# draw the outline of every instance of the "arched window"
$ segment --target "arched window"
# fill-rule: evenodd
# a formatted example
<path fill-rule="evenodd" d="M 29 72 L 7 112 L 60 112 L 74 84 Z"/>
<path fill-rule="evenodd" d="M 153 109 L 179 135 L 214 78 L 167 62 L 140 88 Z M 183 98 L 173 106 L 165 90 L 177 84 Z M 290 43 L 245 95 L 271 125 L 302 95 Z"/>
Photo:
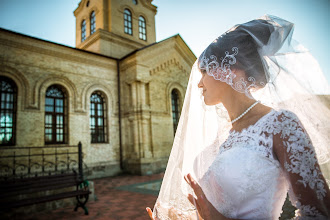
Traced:
<path fill-rule="evenodd" d="M 132 35 L 132 17 L 131 12 L 127 9 L 125 9 L 124 12 L 124 32 L 128 34 Z"/>
<path fill-rule="evenodd" d="M 137 0 L 132 0 L 133 4 L 137 5 L 138 4 Z"/>
<path fill-rule="evenodd" d="M 173 126 L 174 134 L 175 134 L 179 120 L 179 96 L 177 90 L 172 90 L 171 94 L 171 98 L 172 112 Z"/>
<path fill-rule="evenodd" d="M 90 121 L 91 141 L 93 143 L 103 143 L 107 142 L 107 115 L 105 98 L 104 98 L 102 93 L 97 91 L 92 94 L 90 100 Z"/>
<path fill-rule="evenodd" d="M 141 15 L 139 18 L 139 38 L 143 40 L 146 40 L 146 24 L 145 20 Z"/>
<path fill-rule="evenodd" d="M 95 11 L 92 11 L 92 12 L 90 16 L 90 32 L 91 36 L 95 31 L 96 29 L 95 18 Z"/>
<path fill-rule="evenodd" d="M 6 77 L 0 77 L 1 88 L 0 91 L 0 96 L 1 100 L 0 111 L 1 116 L 0 117 L 0 126 L 1 124 L 0 131 L 0 145 L 15 145 L 16 131 L 16 120 L 17 98 L 17 87 L 14 81 Z"/>
<path fill-rule="evenodd" d="M 81 42 L 84 42 L 86 38 L 86 22 L 84 19 L 81 24 Z"/>
<path fill-rule="evenodd" d="M 62 144 L 67 143 L 68 134 L 67 121 L 67 111 L 68 113 L 67 97 L 65 89 L 59 85 L 53 85 L 48 88 L 46 92 L 45 107 L 45 144 Z"/>

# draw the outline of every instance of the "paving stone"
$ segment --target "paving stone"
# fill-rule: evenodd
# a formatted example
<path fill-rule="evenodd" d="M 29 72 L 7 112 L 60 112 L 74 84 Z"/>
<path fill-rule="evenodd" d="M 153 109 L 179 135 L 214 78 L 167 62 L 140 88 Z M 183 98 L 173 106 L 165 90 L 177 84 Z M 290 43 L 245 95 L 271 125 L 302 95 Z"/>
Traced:
<path fill-rule="evenodd" d="M 89 201 L 87 205 L 89 212 L 88 216 L 84 215 L 83 210 L 79 208 L 77 212 L 72 211 L 74 207 L 69 207 L 61 208 L 51 211 L 35 213 L 31 216 L 21 216 L 16 219 L 29 220 L 46 220 L 59 219 L 64 220 L 68 219 L 73 220 L 77 219 L 96 220 L 111 219 L 115 220 L 124 219 L 147 219 L 149 218 L 145 209 L 147 206 L 152 208 L 156 201 L 158 192 L 154 184 L 158 183 L 162 180 L 164 173 L 147 176 L 128 175 L 98 179 L 93 180 L 95 188 L 96 201 Z M 151 190 L 156 190 L 152 194 Z"/>

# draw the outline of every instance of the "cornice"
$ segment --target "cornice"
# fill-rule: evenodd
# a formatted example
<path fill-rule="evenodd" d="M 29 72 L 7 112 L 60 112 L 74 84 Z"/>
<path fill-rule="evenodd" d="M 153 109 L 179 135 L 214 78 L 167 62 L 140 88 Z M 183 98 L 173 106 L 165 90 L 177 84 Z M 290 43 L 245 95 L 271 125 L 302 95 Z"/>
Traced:
<path fill-rule="evenodd" d="M 85 41 L 78 46 L 81 49 L 85 50 L 92 44 L 101 39 L 107 41 L 112 42 L 116 44 L 131 48 L 132 50 L 136 50 L 140 48 L 147 46 L 145 45 L 135 41 L 110 32 L 106 31 L 102 29 L 98 29 L 94 34 L 89 36 Z"/>
<path fill-rule="evenodd" d="M 188 71 L 182 66 L 180 62 L 175 59 L 177 58 L 172 58 L 168 60 L 159 64 L 155 67 L 150 70 L 150 74 L 151 76 L 156 74 L 161 71 L 165 70 L 168 66 L 173 65 L 177 66 L 179 69 L 180 70 L 186 75 L 188 75 Z"/>
<path fill-rule="evenodd" d="M 151 3 L 153 1 L 148 0 L 150 1 L 141 0 L 143 1 L 139 1 L 139 3 L 140 3 L 146 7 L 150 10 L 156 13 L 155 14 L 157 13 L 157 6 L 156 6 Z"/>
<path fill-rule="evenodd" d="M 125 45 L 129 44 L 132 48 L 139 48 L 144 47 L 147 45 L 138 42 L 134 40 L 129 39 L 120 35 L 100 29 L 99 29 L 100 31 L 101 39 L 108 40 L 112 40 L 112 41 L 120 44 Z"/>
<path fill-rule="evenodd" d="M 78 48 L 81 49 L 85 49 L 95 42 L 96 41 L 100 39 L 100 29 L 97 29 L 93 34 L 88 36 L 84 42 L 80 43 L 80 45 L 78 45 Z"/>
<path fill-rule="evenodd" d="M 142 0 L 138 1 L 138 4 L 140 4 L 144 7 L 150 10 L 156 14 L 157 14 L 157 7 L 151 4 L 151 2 L 147 3 L 146 2 L 145 0 Z M 125 8 L 129 9 L 134 17 L 135 15 L 136 17 L 136 12 L 134 11 L 137 11 L 130 6 L 130 5 L 125 4 L 118 6 L 118 10 L 121 12 L 123 12 Z"/>
<path fill-rule="evenodd" d="M 74 11 L 73 13 L 75 16 L 82 10 L 83 6 L 84 5 L 85 5 L 86 0 L 81 0 L 78 5 L 78 6 Z"/>

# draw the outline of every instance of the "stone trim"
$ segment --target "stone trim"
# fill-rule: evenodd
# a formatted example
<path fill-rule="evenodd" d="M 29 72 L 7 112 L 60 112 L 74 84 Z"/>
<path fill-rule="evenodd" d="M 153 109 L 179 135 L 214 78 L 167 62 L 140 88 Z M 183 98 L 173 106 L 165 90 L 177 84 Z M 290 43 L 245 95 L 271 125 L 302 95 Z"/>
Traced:
<path fill-rule="evenodd" d="M 5 65 L 1 63 L 0 66 L 1 67 L 0 71 L 0 75 L 3 76 L 7 77 L 13 80 L 15 83 L 17 87 L 17 103 L 17 107 L 19 107 L 19 110 L 23 110 L 26 108 L 35 108 L 32 104 L 27 101 L 31 100 L 30 86 L 29 82 L 26 78 L 23 73 L 12 67 Z M 18 103 L 22 103 L 20 104 L 18 104 Z"/>
<path fill-rule="evenodd" d="M 82 110 L 78 108 L 78 103 L 81 102 L 81 101 L 77 94 L 77 90 L 74 83 L 66 77 L 64 76 L 60 76 L 53 74 L 49 75 L 48 75 L 41 79 L 37 81 L 33 90 L 33 94 L 34 100 L 35 102 L 32 104 L 44 113 L 45 103 L 45 94 L 48 87 L 54 84 L 58 84 L 64 87 L 66 90 L 68 94 L 68 112 L 82 112 Z"/>
<path fill-rule="evenodd" d="M 172 115 L 171 104 L 171 93 L 173 89 L 176 89 L 178 91 L 179 95 L 179 111 L 177 112 L 181 113 L 182 107 L 183 106 L 184 94 L 185 88 L 184 90 L 183 86 L 176 82 L 171 82 L 167 84 L 166 94 L 165 95 L 166 99 L 166 103 L 167 109 L 168 114 Z"/>
<path fill-rule="evenodd" d="M 118 9 L 119 12 L 123 15 L 124 15 L 124 10 L 127 9 L 132 13 L 132 18 L 135 18 L 136 20 L 136 14 L 133 9 L 133 8 L 125 4 L 126 5 L 120 5 Z M 122 16 L 122 19 L 124 19 L 124 16 Z"/>
<path fill-rule="evenodd" d="M 94 12 L 95 10 L 95 15 L 96 15 L 100 12 L 98 8 L 96 7 L 98 6 L 95 6 L 91 7 L 88 11 L 89 20 L 90 20 L 90 16 L 93 10 Z"/>
<path fill-rule="evenodd" d="M 139 21 L 139 17 L 142 16 L 145 20 L 146 24 L 146 28 L 147 28 L 148 24 L 150 28 L 150 22 L 147 16 L 147 15 L 142 12 L 138 12 L 137 15 L 137 21 Z M 146 33 L 148 33 L 148 30 L 146 30 Z"/>
<path fill-rule="evenodd" d="M 107 108 L 110 117 L 115 117 L 115 112 L 116 114 L 117 110 L 115 107 L 115 101 L 113 93 L 112 95 L 113 92 L 107 88 L 107 86 L 101 84 L 103 83 L 97 82 L 98 83 L 93 82 L 85 86 L 81 94 L 81 100 L 82 100 L 80 108 L 85 112 L 89 112 L 89 106 L 90 104 L 89 99 L 91 95 L 94 91 L 99 91 L 103 92 L 106 98 L 106 102 L 108 107 L 108 110 Z"/>

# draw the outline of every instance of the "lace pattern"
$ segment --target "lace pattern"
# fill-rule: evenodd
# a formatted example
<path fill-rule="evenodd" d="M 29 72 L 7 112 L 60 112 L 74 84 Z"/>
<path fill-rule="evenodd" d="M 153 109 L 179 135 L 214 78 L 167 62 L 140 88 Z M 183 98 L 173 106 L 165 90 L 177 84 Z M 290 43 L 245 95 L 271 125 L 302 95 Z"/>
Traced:
<path fill-rule="evenodd" d="M 296 213 L 296 219 L 307 219 L 313 217 L 315 220 L 315 217 L 318 217 L 318 219 L 322 219 L 322 215 L 321 214 L 316 208 L 311 206 L 312 205 L 302 205 L 298 200 L 295 204 L 295 205 L 298 209 L 297 208 L 295 215 Z"/>
<path fill-rule="evenodd" d="M 272 158 L 273 155 L 272 150 L 273 145 L 272 138 L 268 136 L 269 132 L 265 132 L 263 129 L 263 121 L 266 120 L 268 115 L 273 114 L 273 111 L 272 111 L 263 117 L 253 125 L 248 127 L 249 128 L 244 129 L 240 132 L 234 131 L 231 132 L 228 138 L 222 145 L 220 148 L 220 153 L 242 144 L 246 147 L 250 148 L 257 151 L 267 158 Z"/>
<path fill-rule="evenodd" d="M 300 187 L 308 188 L 316 192 L 317 199 L 322 201 L 326 194 L 325 183 L 322 176 L 311 141 L 302 126 L 296 115 L 291 112 L 282 110 L 278 111 L 273 110 L 253 125 L 245 129 L 240 132 L 232 131 L 226 140 L 220 147 L 217 157 L 200 182 L 205 193 L 208 198 L 217 209 L 227 217 L 238 218 L 243 216 L 239 209 L 243 209 L 242 204 L 248 200 L 256 203 L 249 213 L 249 217 L 256 218 L 262 217 L 268 219 L 278 218 L 280 213 L 276 216 L 269 216 L 273 209 L 277 210 L 276 206 L 283 206 L 274 200 L 278 185 L 282 185 L 278 181 L 283 173 L 287 173 L 285 176 L 289 176 L 293 174 L 299 175 L 297 182 L 291 183 L 291 187 Z M 302 216 L 321 216 L 318 209 L 308 204 L 302 205 L 299 199 L 303 195 L 295 195 L 290 198 L 292 202 L 298 209 L 297 214 L 297 218 L 302 219 Z M 282 151 L 287 155 L 284 163 L 284 167 L 280 168 L 280 162 L 273 156 L 273 139 L 276 134 L 281 137 L 283 147 Z M 287 194 L 288 188 L 281 189 L 283 194 Z M 258 196 L 263 198 L 259 200 L 254 200 L 253 196 Z M 218 191 L 222 193 L 216 195 L 213 191 Z M 236 173 L 241 178 L 234 178 Z M 286 177 L 286 181 L 290 181 L 290 177 Z M 240 169 L 234 168 L 236 164 Z M 235 188 L 234 192 L 230 187 Z"/>
<path fill-rule="evenodd" d="M 245 78 L 236 76 L 236 74 L 232 72 L 231 67 L 232 65 L 236 64 L 236 56 L 239 52 L 237 47 L 232 48 L 233 53 L 231 55 L 227 50 L 224 57 L 220 57 L 219 62 L 214 54 L 207 57 L 205 55 L 205 50 L 201 56 L 200 61 L 199 68 L 206 71 L 208 75 L 212 76 L 215 80 L 219 80 L 226 83 L 232 87 L 232 88 L 241 93 L 245 93 L 249 98 L 253 99 L 253 98 L 250 92 L 251 88 L 255 90 L 259 89 L 255 78 L 251 76 L 246 79 Z M 260 86 L 262 87 L 266 84 L 263 82 L 259 82 Z"/>
<path fill-rule="evenodd" d="M 307 134 L 303 129 L 301 125 L 297 116 L 290 112 L 286 111 L 280 116 L 282 126 L 281 133 L 281 138 L 283 138 L 283 144 L 286 148 L 287 153 L 290 155 L 290 160 L 284 164 L 286 170 L 290 173 L 298 174 L 302 178 L 298 182 L 303 184 L 305 187 L 309 187 L 316 191 L 318 200 L 322 200 L 325 196 L 326 192 L 325 187 L 326 184 L 322 178 L 322 174 L 319 167 L 317 165 L 317 158 L 310 139 Z"/>
<path fill-rule="evenodd" d="M 227 217 L 241 219 L 278 219 L 288 190 L 292 204 L 297 208 L 295 219 L 327 219 L 322 213 L 320 208 L 324 199 L 327 195 L 326 184 L 322 176 L 311 141 L 296 115 L 291 112 L 283 110 L 279 111 L 272 110 L 253 125 L 239 132 L 235 131 L 229 132 L 228 138 L 221 142 L 222 137 L 204 150 L 194 161 L 194 171 L 207 198 L 217 210 Z M 183 197 L 181 190 L 182 185 L 170 185 L 177 189 L 174 194 L 168 195 L 174 202 L 170 199 L 164 203 L 158 201 L 153 214 L 160 219 L 196 219 L 196 214 L 193 208 L 189 210 L 179 205 L 187 203 L 176 200 L 179 194 Z M 281 159 L 274 155 L 274 142 L 277 137 L 281 141 L 280 151 L 285 156 Z M 314 194 L 317 201 L 310 202 L 305 195 L 309 193 Z M 319 203 L 319 206 L 312 206 Z M 297 179 L 291 178 L 293 176 Z"/>

